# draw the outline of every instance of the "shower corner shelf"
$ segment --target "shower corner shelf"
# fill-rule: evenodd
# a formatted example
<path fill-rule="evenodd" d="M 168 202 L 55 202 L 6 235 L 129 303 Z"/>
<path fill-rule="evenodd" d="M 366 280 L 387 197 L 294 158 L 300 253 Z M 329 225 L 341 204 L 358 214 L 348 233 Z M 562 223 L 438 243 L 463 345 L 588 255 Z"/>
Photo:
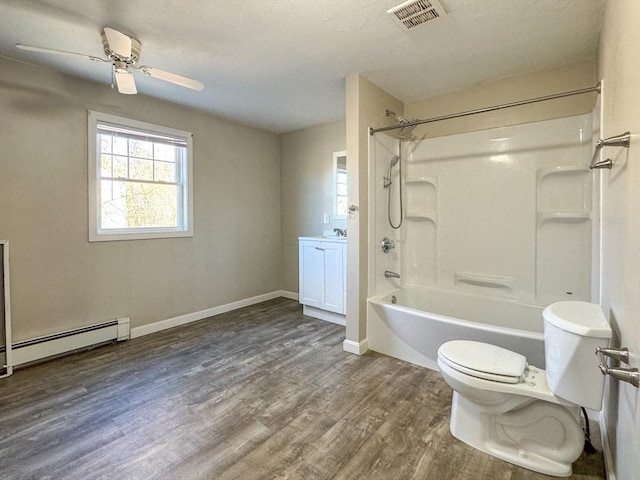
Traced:
<path fill-rule="evenodd" d="M 546 222 L 567 223 L 580 223 L 592 219 L 591 212 L 587 211 L 567 211 L 563 212 L 555 211 L 549 211 L 547 212 L 538 212 L 537 216 L 538 224 L 541 225 Z"/>
<path fill-rule="evenodd" d="M 406 178 L 404 183 L 407 185 L 412 184 L 429 184 L 437 188 L 437 185 L 438 181 L 437 177 L 423 177 L 425 176 L 421 177 Z"/>
<path fill-rule="evenodd" d="M 557 175 L 574 173 L 589 172 L 589 168 L 588 165 L 579 165 L 575 164 L 573 165 L 565 165 L 545 167 L 540 168 L 536 169 L 537 183 L 541 182 L 545 177 L 552 175 Z"/>
<path fill-rule="evenodd" d="M 437 213 L 433 211 L 408 211 L 405 215 L 406 220 L 422 220 L 429 221 L 437 225 Z"/>

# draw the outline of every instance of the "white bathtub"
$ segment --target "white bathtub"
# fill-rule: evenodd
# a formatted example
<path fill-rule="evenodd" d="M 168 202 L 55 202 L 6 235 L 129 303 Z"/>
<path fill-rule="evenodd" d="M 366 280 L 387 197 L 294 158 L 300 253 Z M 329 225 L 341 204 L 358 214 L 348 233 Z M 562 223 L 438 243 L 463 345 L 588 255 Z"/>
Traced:
<path fill-rule="evenodd" d="M 494 344 L 521 353 L 527 357 L 529 364 L 544 368 L 544 355 L 542 307 L 496 298 L 431 289 L 405 288 L 368 299 L 367 326 L 369 349 L 436 370 L 437 350 L 442 343 L 456 339 L 475 340 Z M 397 303 L 391 303 L 394 295 Z"/>

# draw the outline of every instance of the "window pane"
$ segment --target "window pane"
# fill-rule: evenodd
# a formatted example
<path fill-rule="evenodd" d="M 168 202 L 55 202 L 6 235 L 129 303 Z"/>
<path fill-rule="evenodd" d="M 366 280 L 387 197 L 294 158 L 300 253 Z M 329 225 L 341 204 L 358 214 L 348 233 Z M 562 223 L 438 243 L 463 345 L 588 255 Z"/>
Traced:
<path fill-rule="evenodd" d="M 137 140 L 129 140 L 129 156 L 139 157 L 144 158 L 153 158 L 153 143 L 147 141 Z"/>
<path fill-rule="evenodd" d="M 104 204 L 105 201 L 111 201 L 113 198 L 112 192 L 112 188 L 113 182 L 110 180 L 102 180 L 101 183 L 101 200 Z"/>
<path fill-rule="evenodd" d="M 102 180 L 101 183 L 100 199 L 101 203 L 101 223 L 103 228 L 120 228 L 123 223 L 123 203 L 117 183 L 118 182 Z"/>
<path fill-rule="evenodd" d="M 107 153 L 111 153 L 112 143 L 112 136 L 103 134 L 99 136 L 99 141 L 101 150 L 99 151 Z"/>
<path fill-rule="evenodd" d="M 347 185 L 343 184 L 337 184 L 336 188 L 337 190 L 337 195 L 344 196 L 348 195 L 347 194 Z"/>
<path fill-rule="evenodd" d="M 135 158 L 131 158 L 129 161 L 129 178 L 139 180 L 153 180 L 153 160 L 146 160 Z"/>
<path fill-rule="evenodd" d="M 337 183 L 341 183 L 346 184 L 347 182 L 347 174 L 339 171 L 337 173 L 337 178 L 336 176 Z"/>
<path fill-rule="evenodd" d="M 101 195 L 102 228 L 106 229 L 113 228 L 145 228 L 160 227 L 169 228 L 178 226 L 178 187 L 174 185 L 163 185 L 113 181 L 113 196 Z M 102 182 L 103 190 L 107 182 Z"/>
<path fill-rule="evenodd" d="M 111 177 L 112 175 L 112 170 L 111 172 L 112 164 L 112 159 L 111 155 L 102 154 L 101 157 L 101 176 L 106 177 Z"/>
<path fill-rule="evenodd" d="M 337 215 L 347 215 L 348 213 L 347 200 L 348 200 L 346 196 L 339 196 L 337 199 Z"/>
<path fill-rule="evenodd" d="M 123 155 L 128 155 L 128 143 L 126 138 L 125 138 L 114 136 L 113 139 L 113 152 L 114 154 Z"/>
<path fill-rule="evenodd" d="M 155 168 L 155 181 L 176 182 L 176 164 L 174 163 L 156 161 L 154 162 Z"/>
<path fill-rule="evenodd" d="M 127 157 L 113 156 L 113 177 L 120 178 L 128 178 L 128 161 Z"/>
<path fill-rule="evenodd" d="M 176 147 L 171 145 L 163 144 L 154 144 L 154 158 L 158 160 L 168 161 L 171 162 L 175 162 Z"/>

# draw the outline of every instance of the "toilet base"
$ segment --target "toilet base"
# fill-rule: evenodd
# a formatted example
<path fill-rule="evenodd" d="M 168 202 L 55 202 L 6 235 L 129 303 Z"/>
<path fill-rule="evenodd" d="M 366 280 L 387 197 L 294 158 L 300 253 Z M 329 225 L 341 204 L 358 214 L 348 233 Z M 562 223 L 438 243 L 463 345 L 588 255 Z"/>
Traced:
<path fill-rule="evenodd" d="M 489 413 L 479 405 L 454 390 L 450 426 L 453 436 L 479 450 L 513 464 L 544 474 L 565 477 L 572 475 L 572 464 L 579 456 L 584 446 L 584 434 L 581 427 L 578 407 L 567 407 L 539 400 L 534 400 L 514 410 L 501 414 Z"/>

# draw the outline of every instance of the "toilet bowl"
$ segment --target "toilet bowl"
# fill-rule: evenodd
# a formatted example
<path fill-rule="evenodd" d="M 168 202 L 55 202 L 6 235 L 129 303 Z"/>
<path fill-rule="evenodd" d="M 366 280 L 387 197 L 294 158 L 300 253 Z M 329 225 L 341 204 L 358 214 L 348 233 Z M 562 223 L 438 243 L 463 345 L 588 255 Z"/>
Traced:
<path fill-rule="evenodd" d="M 580 405 L 597 410 L 601 408 L 603 381 L 594 353 L 596 346 L 606 346 L 611 335 L 611 330 L 599 306 L 585 302 L 559 302 L 546 308 L 543 313 L 545 328 L 545 352 L 547 371 L 527 364 L 525 356 L 503 348 L 480 342 L 457 340 L 444 343 L 439 349 L 437 363 L 443 378 L 454 389 L 450 425 L 452 434 L 460 440 L 477 449 L 512 463 L 547 475 L 570 476 L 572 472 L 572 462 L 578 458 L 584 445 L 584 435 L 581 424 Z"/>

